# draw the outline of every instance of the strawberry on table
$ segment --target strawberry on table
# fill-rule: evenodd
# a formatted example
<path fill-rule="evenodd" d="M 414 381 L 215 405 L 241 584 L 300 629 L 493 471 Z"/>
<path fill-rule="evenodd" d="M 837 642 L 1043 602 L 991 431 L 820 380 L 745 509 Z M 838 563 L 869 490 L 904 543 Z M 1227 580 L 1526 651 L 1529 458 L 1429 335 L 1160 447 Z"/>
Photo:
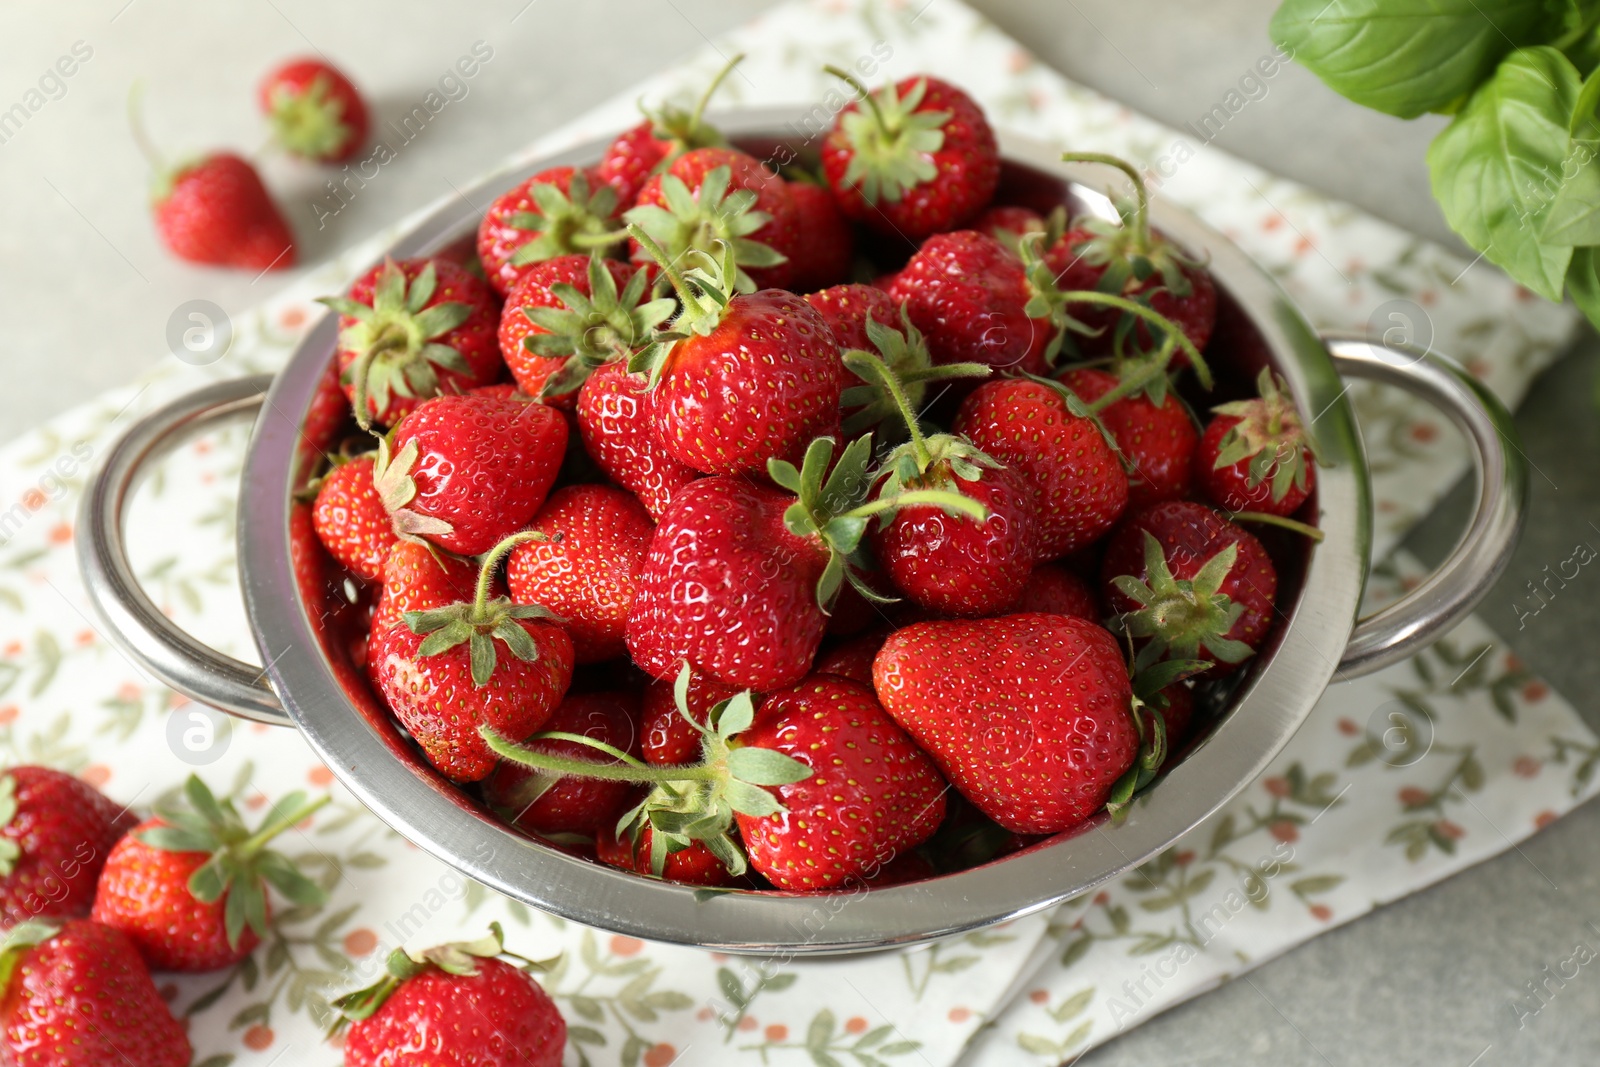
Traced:
<path fill-rule="evenodd" d="M 311 513 L 312 522 L 318 538 L 329 553 L 342 565 L 365 580 L 375 582 L 381 580 L 385 558 L 399 539 L 393 522 L 374 483 L 374 454 L 369 453 L 343 461 L 335 460 L 335 465 L 321 479 Z"/>
<path fill-rule="evenodd" d="M 990 201 L 999 182 L 1000 162 L 997 140 L 980 107 L 963 91 L 939 79 L 918 75 L 872 92 L 844 70 L 828 67 L 829 72 L 849 83 L 858 97 L 841 111 L 822 146 L 823 173 L 845 215 L 874 229 L 915 242 L 935 233 L 953 230 L 971 221 Z"/>
<path fill-rule="evenodd" d="M 313 802 L 302 792 L 289 793 L 274 804 L 254 832 L 246 826 L 230 798 L 217 798 L 199 778 L 191 775 L 184 788 L 185 803 L 158 803 L 155 817 L 137 826 L 111 850 L 100 877 L 91 918 L 126 934 L 153 970 L 205 973 L 231 966 L 249 955 L 269 927 L 270 909 L 266 888 L 269 884 L 297 906 L 323 904 L 326 892 L 302 875 L 285 856 L 266 847 L 281 833 L 304 821 L 329 801 L 327 795 Z"/>
<path fill-rule="evenodd" d="M 499 306 L 493 294 L 481 280 L 447 258 L 438 257 L 400 261 L 387 260 L 355 281 L 345 296 L 322 298 L 321 302 L 340 313 L 338 363 L 344 388 L 363 429 L 374 423 L 390 427 L 426 399 L 444 393 L 457 393 L 495 381 L 503 371 L 497 340 Z"/>
<path fill-rule="evenodd" d="M 1256 512 L 1279 517 L 1294 514 L 1315 486 L 1314 456 L 1310 436 L 1293 401 L 1269 367 L 1262 369 L 1258 378 L 1259 397 L 1215 406 L 1215 416 L 1208 425 L 1193 456 L 1194 476 L 1209 499 L 1228 512 Z"/>
<path fill-rule="evenodd" d="M 258 94 L 260 107 L 270 120 L 276 142 L 291 154 L 319 162 L 338 163 L 354 157 L 367 140 L 369 125 L 368 110 L 359 91 L 341 71 L 319 58 L 296 58 L 277 67 L 263 79 Z"/>
<path fill-rule="evenodd" d="M 615 823 L 635 796 L 636 788 L 629 783 L 559 776 L 502 760 L 485 782 L 485 798 L 514 825 L 536 834 L 593 834 Z M 641 753 L 637 698 L 631 694 L 611 692 L 567 696 L 543 726 L 540 734 L 578 734 L 635 757 Z M 578 757 L 597 755 L 592 747 L 556 737 L 546 740 L 537 737 L 523 743 L 531 750 Z"/>
<path fill-rule="evenodd" d="M 169 170 L 159 166 L 152 197 L 156 229 L 169 250 L 180 258 L 197 263 L 237 268 L 257 272 L 288 269 L 296 265 L 297 255 L 293 234 L 251 162 L 231 152 L 213 152 Z"/>
<path fill-rule="evenodd" d="M 35 917 L 74 918 L 87 915 L 93 903 L 97 878 L 113 845 L 138 819 L 79 778 L 44 767 L 20 764 L 0 774 L 0 922 L 9 927 Z"/>
<path fill-rule="evenodd" d="M 18 1067 L 188 1067 L 193 1053 L 183 1024 L 173 1017 L 132 942 L 121 931 L 85 919 L 59 923 L 33 920 L 12 928 L 0 943 L 0 1061 Z"/>
<path fill-rule="evenodd" d="M 1163 378 L 1159 403 L 1145 391 L 1120 397 L 1097 412 L 1129 468 L 1129 505 L 1134 507 L 1188 496 L 1194 479 L 1191 470 L 1200 438 L 1188 411 L 1175 394 L 1165 390 Z M 1059 379 L 1079 398 L 1091 406 L 1119 386 L 1119 376 L 1093 367 L 1069 371 Z"/>
<path fill-rule="evenodd" d="M 640 105 L 646 120 L 619 135 L 606 150 L 594 171 L 596 178 L 614 187 L 623 209 L 632 207 L 649 179 L 685 152 L 699 148 L 727 146 L 725 137 L 702 118 L 708 103 L 722 83 L 744 56 L 740 54 L 733 57 L 720 69 L 691 111 L 667 103 L 653 110 Z"/>
<path fill-rule="evenodd" d="M 554 167 L 536 174 L 494 200 L 480 224 L 477 241 L 478 256 L 491 286 L 503 295 L 513 288 L 518 278 L 533 264 L 559 256 L 580 255 L 618 243 L 621 239 L 616 190 L 592 177 L 590 173 L 570 167 Z"/>
<path fill-rule="evenodd" d="M 649 379 L 643 374 L 630 372 L 624 363 L 608 363 L 591 372 L 579 390 L 576 412 L 580 435 L 586 452 L 608 477 L 635 494 L 653 518 L 659 520 L 677 491 L 701 476 L 699 471 L 678 461 L 657 438 L 650 416 Z"/>
<path fill-rule="evenodd" d="M 416 953 L 397 948 L 388 958 L 385 976 L 372 986 L 342 996 L 333 1003 L 343 1016 L 335 1030 L 344 1030 L 344 1064 L 348 1067 L 465 1067 L 560 1067 L 567 1040 L 567 1027 L 555 1003 L 529 973 L 540 966 L 505 952 L 503 930 L 494 922 L 489 935 L 479 941 L 448 944 Z"/>

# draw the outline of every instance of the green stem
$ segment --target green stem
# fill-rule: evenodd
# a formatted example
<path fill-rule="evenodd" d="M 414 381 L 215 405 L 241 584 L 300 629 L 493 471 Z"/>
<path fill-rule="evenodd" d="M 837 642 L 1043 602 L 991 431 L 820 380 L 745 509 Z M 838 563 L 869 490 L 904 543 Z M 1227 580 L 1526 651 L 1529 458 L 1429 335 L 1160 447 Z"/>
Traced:
<path fill-rule="evenodd" d="M 917 383 L 963 378 L 987 377 L 993 374 L 993 368 L 986 364 L 970 362 L 943 364 L 907 371 L 900 378 L 902 384 Z"/>
<path fill-rule="evenodd" d="M 1213 383 L 1209 368 L 1193 343 L 1174 322 L 1152 308 L 1121 296 L 1090 290 L 1072 290 L 1063 292 L 1061 296 L 1067 303 L 1089 303 L 1112 307 L 1146 320 L 1174 339 L 1189 357 L 1203 386 L 1209 390 Z"/>
<path fill-rule="evenodd" d="M 240 859 L 249 859 L 258 853 L 274 838 L 288 828 L 301 822 L 332 801 L 331 794 L 325 794 L 319 799 L 296 807 L 261 827 L 240 845 L 237 852 Z"/>
<path fill-rule="evenodd" d="M 703 766 L 649 766 L 636 768 L 612 763 L 601 763 L 531 751 L 510 742 L 496 734 L 487 726 L 479 727 L 479 734 L 497 755 L 521 765 L 565 775 L 601 780 L 646 784 L 685 781 L 714 781 L 720 776 L 714 769 Z"/>
<path fill-rule="evenodd" d="M 586 249 L 602 248 L 615 244 L 629 236 L 625 230 L 620 229 L 604 234 L 572 234 L 569 239 L 574 246 Z"/>
<path fill-rule="evenodd" d="M 859 373 L 858 366 L 867 368 L 889 394 L 908 429 L 911 444 L 919 472 L 926 473 L 933 461 L 909 399 L 897 375 L 881 358 L 863 350 L 856 349 L 846 353 L 843 360 L 850 369 Z"/>
<path fill-rule="evenodd" d="M 1148 193 L 1142 176 L 1128 161 L 1109 154 L 1088 152 L 1084 153 L 1066 152 L 1061 157 L 1063 162 L 1097 163 L 1114 167 L 1122 171 L 1130 180 L 1136 192 L 1136 205 L 1134 221 L 1134 228 L 1138 250 L 1147 253 L 1150 243 L 1150 236 L 1148 224 Z"/>
<path fill-rule="evenodd" d="M 913 490 L 888 498 L 880 498 L 861 505 L 836 517 L 847 518 L 851 517 L 864 518 L 889 510 L 920 504 L 928 504 L 947 510 L 954 510 L 981 522 L 987 519 L 989 512 L 985 506 L 961 494 L 942 490 Z"/>
<path fill-rule="evenodd" d="M 1152 360 L 1143 372 L 1119 380 L 1118 384 L 1091 404 L 1085 405 L 1091 413 L 1097 415 L 1114 403 L 1143 389 L 1158 377 L 1166 373 L 1172 349 L 1170 341 L 1163 343 L 1165 355 Z"/>
<path fill-rule="evenodd" d="M 499 565 L 508 553 L 518 545 L 532 541 L 547 540 L 546 534 L 536 531 L 523 531 L 509 536 L 491 548 L 483 558 L 476 583 L 472 615 L 473 620 L 480 622 L 484 620 L 489 588 L 494 574 Z"/>
<path fill-rule="evenodd" d="M 672 262 L 663 248 L 647 233 L 635 223 L 629 223 L 625 232 L 636 241 L 648 253 L 671 283 L 682 304 L 680 319 L 703 320 L 716 313 L 703 302 L 701 297 Z"/>
<path fill-rule="evenodd" d="M 625 764 L 639 768 L 647 768 L 649 764 L 603 741 L 567 731 L 552 730 L 538 733 L 527 740 L 557 740 L 581 744 L 612 756 Z"/>
<path fill-rule="evenodd" d="M 692 113 L 689 130 L 693 131 L 699 127 L 704 113 L 711 99 L 722 83 L 745 57 L 743 52 L 732 57 L 714 77 L 698 101 Z"/>
<path fill-rule="evenodd" d="M 873 114 L 879 128 L 887 132 L 892 132 L 871 91 L 858 79 L 852 74 L 838 67 L 831 65 L 825 65 L 823 69 L 827 73 L 844 81 L 853 89 Z"/>
<path fill-rule="evenodd" d="M 141 107 L 143 91 L 143 84 L 137 80 L 130 89 L 128 100 L 128 116 L 133 138 L 138 148 L 154 171 L 160 174 L 166 173 L 168 168 L 160 153 L 149 138 L 142 122 Z"/>
<path fill-rule="evenodd" d="M 1260 512 L 1242 511 L 1229 513 L 1230 521 L 1252 522 L 1275 526 L 1301 534 L 1317 542 L 1323 541 L 1325 534 L 1319 528 L 1284 517 Z"/>

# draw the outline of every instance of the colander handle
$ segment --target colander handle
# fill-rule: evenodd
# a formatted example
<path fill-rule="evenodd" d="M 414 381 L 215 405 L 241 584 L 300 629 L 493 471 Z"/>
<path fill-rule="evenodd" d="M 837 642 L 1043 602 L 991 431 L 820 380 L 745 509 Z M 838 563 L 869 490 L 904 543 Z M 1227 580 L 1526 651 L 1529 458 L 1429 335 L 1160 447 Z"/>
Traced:
<path fill-rule="evenodd" d="M 1336 681 L 1362 676 L 1410 656 L 1451 629 L 1484 598 L 1509 563 L 1527 514 L 1528 466 L 1509 412 L 1486 388 L 1455 361 L 1432 351 L 1349 336 L 1323 337 L 1339 375 L 1397 386 L 1436 407 L 1456 425 L 1471 448 L 1477 493 L 1471 522 L 1450 554 L 1434 572 L 1396 602 L 1356 622 L 1335 676 Z"/>
<path fill-rule="evenodd" d="M 138 667 L 185 696 L 244 718 L 273 725 L 294 725 L 266 679 L 266 671 L 216 651 L 175 625 L 153 604 L 140 585 L 127 556 L 124 524 L 126 505 L 143 468 L 176 445 L 211 423 L 256 413 L 273 379 L 263 375 L 230 380 L 192 392 L 142 418 L 112 447 L 90 481 L 81 508 L 77 543 L 80 568 L 89 597 L 104 624 L 109 641 Z"/>

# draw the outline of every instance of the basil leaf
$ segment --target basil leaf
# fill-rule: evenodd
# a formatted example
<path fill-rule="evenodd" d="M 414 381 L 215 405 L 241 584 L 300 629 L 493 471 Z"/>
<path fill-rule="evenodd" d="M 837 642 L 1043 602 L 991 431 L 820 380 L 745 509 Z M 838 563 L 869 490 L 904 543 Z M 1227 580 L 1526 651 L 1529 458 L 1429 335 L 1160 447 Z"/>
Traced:
<path fill-rule="evenodd" d="M 1577 305 L 1593 324 L 1600 326 L 1600 248 L 1587 247 L 1575 249 L 1567 276 L 1567 287 Z"/>
<path fill-rule="evenodd" d="M 1431 144 L 1428 156 L 1433 191 L 1454 231 L 1525 287 L 1552 300 L 1559 299 L 1571 253 L 1570 246 L 1540 245 L 1539 233 L 1556 191 L 1547 185 L 1553 174 L 1558 177 L 1569 147 L 1568 124 L 1579 92 L 1580 76 L 1571 62 L 1553 47 L 1522 49 L 1505 59 L 1490 80 L 1480 87 L 1453 121 Z"/>
<path fill-rule="evenodd" d="M 1365 0 L 1288 0 L 1275 13 L 1269 30 L 1274 41 L 1336 91 L 1359 104 L 1403 118 L 1412 118 L 1429 111 L 1449 111 L 1472 91 L 1514 47 L 1548 39 L 1560 31 L 1560 20 L 1548 18 L 1544 0 Z"/>
<path fill-rule="evenodd" d="M 1600 245 L 1600 161 L 1600 142 L 1589 140 L 1574 140 L 1560 170 L 1545 180 L 1544 185 L 1556 184 L 1555 193 L 1547 211 L 1540 232 L 1540 240 L 1546 244 L 1574 246 Z"/>

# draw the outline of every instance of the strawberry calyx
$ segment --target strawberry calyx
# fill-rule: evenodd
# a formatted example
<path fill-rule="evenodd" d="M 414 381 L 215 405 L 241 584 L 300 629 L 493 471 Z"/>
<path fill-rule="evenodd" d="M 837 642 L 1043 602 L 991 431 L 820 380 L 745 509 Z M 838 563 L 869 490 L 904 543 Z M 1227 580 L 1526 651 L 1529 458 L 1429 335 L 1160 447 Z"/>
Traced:
<path fill-rule="evenodd" d="M 648 381 L 647 390 L 655 388 L 677 342 L 696 335 L 707 336 L 720 326 L 734 297 L 741 291 L 736 279 L 739 274 L 734 247 L 726 242 L 714 242 L 713 251 L 693 250 L 685 255 L 697 265 L 686 271 L 680 270 L 675 260 L 640 226 L 631 222 L 627 230 L 656 262 L 678 296 L 680 310 L 667 329 L 654 329 L 647 344 L 631 356 L 627 365 L 630 372 L 646 374 Z"/>
<path fill-rule="evenodd" d="M 411 439 L 394 455 L 392 441 L 394 429 L 389 434 L 379 437 L 373 472 L 374 488 L 391 519 L 395 535 L 404 540 L 431 546 L 426 537 L 451 534 L 455 528 L 448 521 L 422 514 L 409 507 L 419 489 L 412 475 L 420 454 L 420 447 L 415 439 Z"/>
<path fill-rule="evenodd" d="M 1139 750 L 1133 765 L 1113 786 L 1105 808 L 1114 819 L 1122 816 L 1131 802 L 1156 776 L 1166 760 L 1169 750 L 1164 717 L 1157 712 L 1167 707 L 1169 702 L 1164 692 L 1170 686 L 1186 678 L 1201 674 L 1212 666 L 1211 661 L 1198 659 L 1168 659 L 1136 670 L 1131 679 L 1133 698 L 1130 710 L 1139 736 Z M 1149 714 L 1140 714 L 1141 709 L 1149 709 Z"/>
<path fill-rule="evenodd" d="M 542 604 L 515 604 L 508 596 L 489 598 L 492 580 L 500 564 L 513 548 L 526 542 L 549 540 L 542 532 L 524 531 L 509 536 L 494 546 L 482 558 L 473 600 L 431 609 L 406 611 L 401 618 L 413 633 L 426 636 L 416 652 L 419 659 L 440 654 L 464 643 L 468 644 L 471 675 L 475 687 L 481 688 L 489 683 L 497 664 L 495 641 L 502 643 L 518 659 L 527 663 L 537 662 L 540 657 L 538 646 L 517 620 L 532 619 L 560 622 L 561 618 Z"/>
<path fill-rule="evenodd" d="M 1281 501 L 1292 488 L 1305 491 L 1309 464 L 1315 457 L 1312 441 L 1292 398 L 1287 394 L 1284 384 L 1270 369 L 1263 367 L 1257 379 L 1259 398 L 1226 403 L 1213 408 L 1214 413 L 1239 419 L 1222 437 L 1212 469 L 1221 469 L 1248 460 L 1247 484 L 1253 488 L 1270 479 L 1272 500 Z"/>
<path fill-rule="evenodd" d="M 513 213 L 505 219 L 509 226 L 536 235 L 519 247 L 509 260 L 511 266 L 518 267 L 563 255 L 585 253 L 617 243 L 625 237 L 616 214 L 618 205 L 616 190 L 606 183 L 592 183 L 582 170 L 572 173 L 566 192 L 553 182 L 534 182 L 526 190 L 539 210 Z"/>
<path fill-rule="evenodd" d="M 18 924 L 7 931 L 0 941 L 0 998 L 8 993 L 11 980 L 17 966 L 28 951 L 56 936 L 63 929 L 58 923 L 34 919 L 30 919 Z"/>
<path fill-rule="evenodd" d="M 1128 161 L 1108 154 L 1067 152 L 1061 156 L 1063 162 L 1099 163 L 1117 168 L 1129 178 L 1134 190 L 1134 198 L 1114 198 L 1119 219 L 1087 218 L 1077 224 L 1092 237 L 1074 245 L 1071 251 L 1080 261 L 1103 270 L 1096 287 L 1104 293 L 1119 294 L 1143 287 L 1151 277 L 1160 276 L 1161 286 L 1180 299 L 1192 293 L 1192 284 L 1184 269 L 1203 267 L 1203 262 L 1187 255 L 1174 244 L 1152 231 L 1149 225 L 1149 196 L 1143 177 Z"/>
<path fill-rule="evenodd" d="M 661 174 L 661 193 L 666 205 L 644 204 L 633 207 L 623 215 L 628 231 L 665 269 L 666 261 L 675 262 L 692 251 L 715 253 L 719 242 L 731 249 L 736 270 L 730 273 L 739 292 L 754 292 L 756 285 L 745 269 L 773 267 L 788 261 L 788 257 L 772 247 L 749 237 L 771 222 L 770 214 L 756 209 L 758 194 L 750 189 L 728 190 L 732 179 L 732 167 L 723 164 L 706 173 L 696 193 L 676 174 Z M 665 252 L 660 256 L 640 238 L 635 228 L 644 232 Z"/>
<path fill-rule="evenodd" d="M 729 59 L 713 78 L 692 109 L 688 111 L 665 102 L 653 111 L 640 102 L 639 109 L 652 126 L 652 134 L 656 139 L 671 142 L 672 147 L 657 168 L 664 169 L 686 151 L 706 147 L 724 147 L 728 144 L 722 133 L 703 121 L 704 113 L 711 99 L 724 81 L 746 56 L 742 52 Z"/>
<path fill-rule="evenodd" d="M 380 413 L 387 408 L 392 394 L 408 398 L 435 395 L 440 391 L 437 367 L 468 375 L 471 369 L 457 349 L 437 341 L 469 320 L 473 308 L 465 302 L 449 301 L 426 307 L 437 287 L 437 273 L 431 261 L 407 284 L 404 272 L 391 258 L 386 260 L 377 277 L 371 306 L 343 296 L 319 298 L 319 302 L 357 321 L 340 332 L 339 345 L 357 354 L 341 380 L 355 385 L 354 412 L 363 430 L 370 430 L 374 406 Z"/>
<path fill-rule="evenodd" d="M 643 301 L 649 287 L 648 272 L 642 268 L 636 271 L 619 294 L 614 278 L 600 254 L 592 252 L 587 273 L 590 291 L 587 296 L 568 283 L 557 283 L 549 289 L 563 307 L 524 307 L 519 310 L 544 333 L 529 334 L 522 340 L 525 349 L 544 358 L 564 359 L 563 366 L 547 379 L 540 394 L 541 399 L 568 394 L 580 387 L 594 369 L 612 361 L 629 359 L 641 347 L 649 343 L 656 330 L 678 307 L 670 297 Z"/>
<path fill-rule="evenodd" d="M 1158 539 L 1144 531 L 1146 580 L 1130 575 L 1119 575 L 1112 580 L 1118 590 L 1141 606 L 1135 611 L 1124 614 L 1119 621 L 1133 638 L 1148 639 L 1135 658 L 1136 672 L 1161 660 L 1199 660 L 1202 646 L 1208 658 L 1231 664 L 1240 663 L 1255 651 L 1243 642 L 1226 637 L 1244 611 L 1244 606 L 1220 591 L 1238 556 L 1238 544 L 1230 544 L 1207 561 L 1191 579 L 1174 578 Z"/>
<path fill-rule="evenodd" d="M 846 366 L 864 383 L 846 388 L 841 395 L 841 406 L 852 413 L 842 424 L 843 433 L 852 436 L 876 427 L 892 417 L 922 409 L 930 382 L 989 376 L 993 369 L 981 363 L 961 363 L 934 365 L 922 333 L 912 324 L 906 305 L 903 301 L 900 310 L 903 329 L 898 330 L 869 316 L 865 324 L 866 333 L 879 355 L 857 349 L 847 350 L 840 355 Z M 860 357 L 878 361 L 891 372 L 903 395 L 904 405 L 874 369 L 859 369 Z"/>
<path fill-rule="evenodd" d="M 943 148 L 945 137 L 944 126 L 952 117 L 951 111 L 919 111 L 927 90 L 927 79 L 919 79 L 902 98 L 892 81 L 874 93 L 846 70 L 830 65 L 823 70 L 848 84 L 864 106 L 841 116 L 841 130 L 853 150 L 843 179 L 845 184 L 855 187 L 866 203 L 899 202 L 911 188 L 935 180 L 939 171 L 931 156 Z"/>
<path fill-rule="evenodd" d="M 225 899 L 224 926 L 229 947 L 236 949 L 247 926 L 259 936 L 267 934 L 265 885 L 270 884 L 294 905 L 319 906 L 327 900 L 326 891 L 299 872 L 288 858 L 267 847 L 278 835 L 305 820 L 332 800 L 327 794 L 313 801 L 301 790 L 282 797 L 271 807 L 256 830 L 249 830 L 230 798 L 217 798 L 199 777 L 191 774 L 181 793 L 187 805 L 164 800 L 155 804 L 155 813 L 163 824 L 136 832 L 137 839 L 145 846 L 164 851 L 208 854 L 209 859 L 192 873 L 186 886 L 192 897 L 205 904 Z"/>
<path fill-rule="evenodd" d="M 1045 228 L 1041 231 L 1030 230 L 1020 233 L 1010 229 L 998 228 L 987 232 L 1020 259 L 1023 241 L 1032 233 L 1040 232 L 1042 248 L 1052 248 L 1065 234 L 1068 221 L 1067 208 L 1063 205 L 1056 205 L 1045 218 Z"/>
<path fill-rule="evenodd" d="M 10 774 L 0 775 L 0 828 L 9 826 L 18 814 L 19 808 L 16 796 L 16 778 Z M 0 877 L 9 877 L 14 871 L 21 856 L 21 849 L 17 842 L 9 837 L 0 835 Z"/>
<path fill-rule="evenodd" d="M 337 155 L 346 145 L 353 131 L 344 121 L 344 102 L 332 94 L 332 82 L 325 73 L 317 73 L 302 92 L 287 84 L 278 84 L 270 92 L 268 116 L 276 141 L 290 152 L 311 159 L 324 159 Z"/>

